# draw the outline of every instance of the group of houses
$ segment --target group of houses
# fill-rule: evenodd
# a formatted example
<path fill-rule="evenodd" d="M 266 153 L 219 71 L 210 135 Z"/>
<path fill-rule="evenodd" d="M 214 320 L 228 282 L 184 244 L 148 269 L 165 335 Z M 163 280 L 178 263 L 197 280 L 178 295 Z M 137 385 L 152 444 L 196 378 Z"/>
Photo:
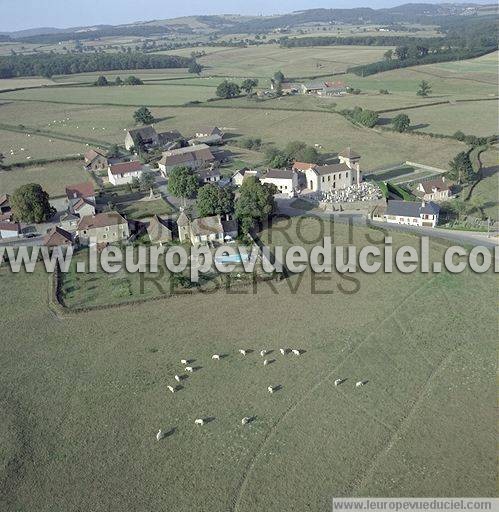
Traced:
<path fill-rule="evenodd" d="M 281 91 L 283 95 L 294 95 L 301 94 L 321 96 L 325 97 L 330 96 L 342 96 L 348 93 L 349 87 L 340 81 L 332 81 L 317 80 L 306 83 L 302 83 L 284 81 L 279 83 Z M 271 80 L 271 91 L 275 91 L 278 86 L 277 82 Z"/>

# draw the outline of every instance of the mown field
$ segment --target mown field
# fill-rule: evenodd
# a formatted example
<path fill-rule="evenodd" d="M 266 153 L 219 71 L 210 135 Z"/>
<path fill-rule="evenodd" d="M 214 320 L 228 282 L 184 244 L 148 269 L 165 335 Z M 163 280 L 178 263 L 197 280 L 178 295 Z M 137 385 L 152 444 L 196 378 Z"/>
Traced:
<path fill-rule="evenodd" d="M 0 292 L 8 298 L 0 318 L 0 353 L 0 452 L 0 503 L 2 510 L 72 511 L 81 510 L 164 510 L 218 512 L 222 511 L 326 511 L 332 496 L 493 496 L 495 492 L 495 412 L 496 292 L 492 275 L 373 275 L 357 274 L 358 284 L 338 277 L 315 283 L 315 289 L 329 294 L 312 293 L 310 273 L 276 285 L 277 296 L 267 284 L 253 293 L 199 295 L 90 312 L 59 320 L 47 308 L 48 277 L 43 273 L 12 275 L 0 270 Z M 165 388 L 181 370 L 180 358 L 192 358 L 198 370 L 182 382 L 182 389 L 172 396 Z M 275 362 L 265 367 L 256 351 L 243 358 L 237 351 L 241 348 L 268 349 Z M 279 355 L 279 346 L 304 349 L 302 357 Z M 394 245 L 419 243 L 412 237 L 394 233 Z M 347 243 L 345 226 L 335 226 L 335 243 Z M 154 437 L 159 428 L 173 432 L 159 443 Z M 317 226 L 303 225 L 307 237 L 319 234 Z M 198 416 L 213 419 L 201 428 L 193 424 Z M 366 243 L 362 228 L 354 234 L 354 242 Z M 432 241 L 432 256 L 440 255 L 443 248 Z M 271 384 L 282 388 L 271 396 L 265 389 Z M 254 416 L 254 422 L 242 427 L 241 417 Z M 227 354 L 221 361 L 211 361 L 212 353 Z M 368 384 L 356 390 L 354 382 L 365 378 Z M 283 233 L 274 233 L 274 243 L 283 242 Z M 332 385 L 336 378 L 348 379 L 340 387 Z"/>

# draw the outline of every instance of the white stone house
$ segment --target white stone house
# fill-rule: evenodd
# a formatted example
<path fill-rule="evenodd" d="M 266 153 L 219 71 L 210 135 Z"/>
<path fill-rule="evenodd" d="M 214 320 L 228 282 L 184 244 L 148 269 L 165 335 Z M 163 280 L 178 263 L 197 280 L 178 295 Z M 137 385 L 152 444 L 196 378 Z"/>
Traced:
<path fill-rule="evenodd" d="M 184 166 L 194 170 L 201 168 L 215 162 L 215 158 L 207 144 L 199 144 L 193 146 L 167 151 L 163 153 L 162 157 L 158 163 L 158 166 L 163 176 L 167 176 L 168 172 L 172 170 L 175 167 Z"/>
<path fill-rule="evenodd" d="M 261 184 L 272 184 L 276 186 L 279 194 L 282 194 L 288 197 L 293 197 L 298 189 L 298 173 L 294 170 L 269 169 L 260 179 Z"/>
<path fill-rule="evenodd" d="M 108 174 L 109 182 L 114 185 L 119 185 L 128 184 L 132 182 L 134 178 L 140 178 L 144 170 L 144 167 L 142 163 L 138 161 L 130 161 L 132 162 L 127 162 L 115 164 L 108 167 Z"/>
<path fill-rule="evenodd" d="M 387 206 L 384 216 L 384 220 L 389 223 L 409 225 L 423 227 L 435 227 L 438 223 L 440 208 L 436 203 L 430 202 L 418 202 L 395 200 L 389 200 Z"/>
<path fill-rule="evenodd" d="M 19 237 L 21 233 L 21 229 L 19 224 L 14 222 L 0 222 L 0 239 L 5 239 Z"/>
<path fill-rule="evenodd" d="M 258 179 L 259 175 L 259 174 L 257 170 L 247 169 L 249 168 L 244 168 L 235 172 L 231 177 L 231 184 L 240 187 L 245 179 L 248 177 L 252 176 Z"/>

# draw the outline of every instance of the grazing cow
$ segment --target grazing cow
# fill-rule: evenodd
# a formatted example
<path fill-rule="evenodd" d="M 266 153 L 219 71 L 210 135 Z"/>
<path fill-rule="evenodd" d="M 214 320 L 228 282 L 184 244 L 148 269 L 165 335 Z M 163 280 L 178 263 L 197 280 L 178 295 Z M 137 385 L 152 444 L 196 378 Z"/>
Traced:
<path fill-rule="evenodd" d="M 195 424 L 200 425 L 204 425 L 204 419 L 200 418 L 199 418 L 195 420 Z"/>
<path fill-rule="evenodd" d="M 274 388 L 272 386 L 268 386 L 267 391 L 268 389 L 268 392 L 272 394 L 274 392 Z"/>
<path fill-rule="evenodd" d="M 341 384 L 343 382 L 342 379 L 337 379 L 334 381 L 334 385 L 337 386 Z"/>
<path fill-rule="evenodd" d="M 167 388 L 171 393 L 175 393 L 175 388 L 169 385 L 168 384 Z"/>
<path fill-rule="evenodd" d="M 178 383 L 179 381 L 180 383 L 181 379 L 179 375 L 175 375 L 174 378 Z"/>
<path fill-rule="evenodd" d="M 240 354 L 241 354 L 245 356 L 247 353 L 247 351 L 243 349 L 241 349 L 239 350 Z"/>
<path fill-rule="evenodd" d="M 186 366 L 185 369 L 186 372 L 191 372 L 191 373 L 193 372 L 193 368 L 189 366 Z"/>
<path fill-rule="evenodd" d="M 266 358 L 263 362 L 263 365 L 266 366 L 270 363 L 269 362 Z"/>
<path fill-rule="evenodd" d="M 212 355 L 212 360 L 220 360 L 220 356 L 221 355 L 216 354 Z"/>
<path fill-rule="evenodd" d="M 180 363 L 184 365 L 188 364 L 188 361 L 185 359 L 181 359 Z"/>
<path fill-rule="evenodd" d="M 280 351 L 281 355 L 285 355 L 286 353 L 286 349 L 281 348 Z"/>
<path fill-rule="evenodd" d="M 295 355 L 299 355 L 297 356 L 301 355 L 301 354 L 300 350 L 294 349 L 293 348 L 292 353 Z"/>
<path fill-rule="evenodd" d="M 158 441 L 165 437 L 165 433 L 160 429 L 156 435 L 156 437 L 157 441 Z"/>
<path fill-rule="evenodd" d="M 356 383 L 356 387 L 359 387 L 364 386 L 365 382 L 363 381 L 359 381 Z"/>
<path fill-rule="evenodd" d="M 265 350 L 261 350 L 260 355 L 261 356 L 263 357 L 264 356 L 267 354 L 267 350 L 263 349 Z"/>
<path fill-rule="evenodd" d="M 243 417 L 241 421 L 242 425 L 245 425 L 249 423 L 251 418 L 249 417 Z"/>

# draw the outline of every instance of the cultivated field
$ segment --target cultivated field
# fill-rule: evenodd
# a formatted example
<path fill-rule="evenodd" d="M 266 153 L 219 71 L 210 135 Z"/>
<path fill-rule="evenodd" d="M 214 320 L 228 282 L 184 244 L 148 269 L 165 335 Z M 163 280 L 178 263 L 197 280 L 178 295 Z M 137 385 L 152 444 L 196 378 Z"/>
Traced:
<path fill-rule="evenodd" d="M 45 273 L 10 275 L 1 270 L 0 293 L 9 297 L 0 316 L 1 339 L 0 406 L 0 447 L 3 461 L 0 471 L 0 504 L 3 510 L 125 510 L 230 511 L 322 511 L 328 508 L 332 496 L 352 495 L 377 496 L 493 496 L 495 492 L 495 382 L 496 294 L 492 276 L 475 274 L 355 275 L 358 283 L 338 277 L 314 283 L 315 289 L 329 294 L 311 293 L 311 274 L 276 284 L 277 296 L 267 284 L 259 287 L 256 294 L 204 294 L 82 314 L 59 320 L 47 309 L 48 279 Z M 198 370 L 182 383 L 182 389 L 172 396 L 165 388 L 181 370 L 180 358 L 192 358 Z M 240 348 L 271 349 L 275 362 L 265 367 L 256 352 L 242 358 L 236 351 Z M 279 346 L 304 349 L 302 357 L 279 355 Z M 394 245 L 419 243 L 411 237 L 393 232 Z M 347 243 L 346 226 L 335 226 L 335 243 Z M 159 428 L 174 431 L 158 444 L 154 436 Z M 316 225 L 303 224 L 307 236 L 319 235 Z M 197 417 L 213 418 L 201 428 L 193 423 Z M 272 396 L 265 391 L 269 384 L 283 386 Z M 444 249 L 433 241 L 431 255 L 438 256 Z M 211 361 L 212 353 L 228 354 L 222 361 Z M 370 382 L 359 390 L 353 384 L 362 378 Z M 249 425 L 241 426 L 242 416 L 256 417 Z M 354 241 L 364 240 L 361 228 L 354 234 Z M 274 244 L 283 241 L 283 234 L 274 232 Z M 342 386 L 334 387 L 335 378 L 347 378 Z"/>

